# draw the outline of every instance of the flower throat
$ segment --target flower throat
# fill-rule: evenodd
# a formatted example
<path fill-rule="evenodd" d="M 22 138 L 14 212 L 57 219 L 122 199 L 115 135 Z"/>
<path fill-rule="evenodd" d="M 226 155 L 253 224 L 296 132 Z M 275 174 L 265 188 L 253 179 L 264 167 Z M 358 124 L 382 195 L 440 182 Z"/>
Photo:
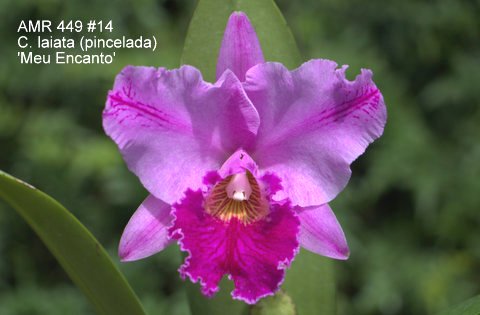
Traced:
<path fill-rule="evenodd" d="M 264 217 L 268 212 L 268 201 L 263 197 L 258 183 L 252 174 L 248 171 L 245 173 L 241 173 L 229 176 L 215 185 L 206 199 L 205 206 L 206 211 L 213 216 L 223 221 L 228 222 L 235 218 L 245 224 L 250 224 Z"/>

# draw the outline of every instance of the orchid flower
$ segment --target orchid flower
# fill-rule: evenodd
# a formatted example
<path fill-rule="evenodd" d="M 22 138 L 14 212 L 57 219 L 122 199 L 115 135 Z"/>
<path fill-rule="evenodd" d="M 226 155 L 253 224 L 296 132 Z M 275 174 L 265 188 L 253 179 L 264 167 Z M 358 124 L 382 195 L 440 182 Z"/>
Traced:
<path fill-rule="evenodd" d="M 130 170 L 137 175 L 150 194 L 130 219 L 120 240 L 119 255 L 123 261 L 137 260 L 159 252 L 175 240 L 188 255 L 179 271 L 182 277 L 201 284 L 201 291 L 210 297 L 219 290 L 218 283 L 225 274 L 234 282 L 233 298 L 252 304 L 277 291 L 300 246 L 317 254 L 337 259 L 348 259 L 349 251 L 343 231 L 328 204 L 346 185 L 351 173 L 350 164 L 382 133 L 386 120 L 386 111 L 382 95 L 373 82 L 371 70 L 362 70 L 353 82 L 345 78 L 346 66 L 338 68 L 335 62 L 328 60 L 310 60 L 291 72 L 280 63 L 265 62 L 258 38 L 246 15 L 236 11 L 229 18 L 219 53 L 215 83 L 205 82 L 197 68 L 186 65 L 174 70 L 127 66 L 116 78 L 113 89 L 109 92 L 103 116 L 104 130 L 117 144 Z"/>

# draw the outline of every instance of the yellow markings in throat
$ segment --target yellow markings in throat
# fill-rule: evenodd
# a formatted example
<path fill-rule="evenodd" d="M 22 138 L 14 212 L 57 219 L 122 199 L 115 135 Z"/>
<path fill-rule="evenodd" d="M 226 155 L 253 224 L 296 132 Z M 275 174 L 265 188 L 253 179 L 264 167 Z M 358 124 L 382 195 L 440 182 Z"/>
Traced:
<path fill-rule="evenodd" d="M 269 205 L 267 200 L 262 196 L 260 187 L 253 175 L 247 171 L 246 173 L 231 175 L 215 185 L 209 194 L 206 199 L 205 206 L 206 211 L 213 216 L 218 218 L 223 221 L 228 222 L 235 218 L 246 224 L 252 223 L 264 217 L 268 214 Z"/>

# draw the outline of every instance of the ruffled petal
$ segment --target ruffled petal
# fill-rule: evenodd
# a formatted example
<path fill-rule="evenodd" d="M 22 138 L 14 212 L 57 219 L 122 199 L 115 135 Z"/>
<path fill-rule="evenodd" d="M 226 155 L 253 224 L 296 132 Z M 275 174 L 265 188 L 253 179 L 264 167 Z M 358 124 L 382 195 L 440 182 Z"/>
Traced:
<path fill-rule="evenodd" d="M 246 15 L 242 12 L 233 12 L 228 21 L 221 46 L 217 63 L 216 73 L 218 78 L 222 75 L 225 70 L 229 69 L 234 72 L 237 77 L 242 81 L 244 81 L 247 70 L 257 64 L 264 62 L 264 59 L 260 44 L 254 29 Z"/>
<path fill-rule="evenodd" d="M 173 217 L 171 215 L 171 206 L 151 195 L 149 195 L 136 211 L 129 221 L 124 231 L 120 241 L 119 250 L 119 255 L 122 261 L 133 261 L 147 257 L 163 250 L 170 242 L 168 231 L 169 226 L 171 226 Z"/>
<path fill-rule="evenodd" d="M 343 231 L 333 212 L 327 203 L 323 205 L 305 208 L 300 210 L 298 213 L 300 220 L 301 226 L 299 238 L 300 244 L 304 248 L 320 255 L 336 259 L 347 259 L 349 255 L 349 250 L 345 236 Z"/>
<path fill-rule="evenodd" d="M 292 72 L 276 62 L 257 65 L 249 70 L 244 85 L 246 92 L 258 111 L 262 122 L 257 137 L 256 149 L 252 156 L 262 169 L 275 172 L 282 180 L 283 190 L 274 197 L 280 200 L 289 197 L 293 204 L 304 206 L 320 205 L 329 202 L 342 190 L 348 181 L 351 173 L 349 165 L 364 152 L 368 145 L 382 134 L 386 120 L 386 110 L 382 95 L 371 79 L 372 75 L 371 71 L 363 69 L 353 82 L 345 78 L 346 67 L 338 69 L 335 62 L 327 60 L 311 60 Z"/>
<path fill-rule="evenodd" d="M 117 76 L 113 90 L 109 94 L 103 116 L 103 125 L 107 133 L 118 145 L 130 169 L 138 176 L 145 187 L 158 198 L 170 203 L 179 200 L 186 189 L 200 187 L 203 175 L 209 170 L 218 169 L 224 160 L 239 147 L 248 148 L 251 144 L 259 125 L 258 113 L 246 96 L 241 84 L 232 72 L 228 71 L 214 84 L 204 82 L 199 71 L 191 66 L 184 66 L 179 69 L 170 71 L 153 68 L 128 66 Z"/>
<path fill-rule="evenodd" d="M 299 230 L 299 221 L 289 204 L 277 204 L 271 205 L 270 213 L 266 218 L 251 224 L 245 225 L 236 219 L 226 223 L 207 214 L 203 208 L 203 196 L 201 192 L 188 190 L 181 203 L 174 205 L 175 222 L 171 230 L 172 236 L 178 238 L 181 249 L 190 253 L 180 271 L 182 277 L 189 277 L 192 281 L 201 283 L 203 293 L 209 297 L 219 290 L 218 284 L 224 274 L 229 274 L 229 278 L 234 281 L 235 289 L 231 294 L 235 299 L 239 299 L 251 304 L 255 303 L 264 296 L 271 295 L 276 291 L 283 280 L 285 270 L 290 264 L 298 250 L 297 234 Z"/>

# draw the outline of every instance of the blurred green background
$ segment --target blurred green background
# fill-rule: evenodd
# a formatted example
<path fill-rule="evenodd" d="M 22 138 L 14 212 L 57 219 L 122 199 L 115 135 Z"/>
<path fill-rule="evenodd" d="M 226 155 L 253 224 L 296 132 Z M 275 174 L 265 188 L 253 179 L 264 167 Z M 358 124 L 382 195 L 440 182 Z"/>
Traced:
<path fill-rule="evenodd" d="M 373 69 L 375 81 L 382 91 L 387 104 L 389 117 L 385 133 L 353 166 L 353 176 L 346 190 L 331 204 L 345 230 L 351 249 L 351 259 L 335 263 L 338 282 L 338 306 L 340 315 L 432 314 L 480 292 L 480 96 L 480 2 L 473 0 L 402 1 L 318 0 L 290 1 L 282 0 L 277 2 L 290 25 L 305 58 L 326 58 L 350 65 L 349 76 L 353 79 L 361 67 Z M 194 0 L 113 0 L 109 2 L 44 0 L 39 1 L 3 0 L 0 4 L 1 38 L 0 53 L 0 168 L 36 186 L 58 200 L 74 213 L 115 257 L 119 237 L 130 216 L 147 194 L 134 175 L 129 173 L 114 144 L 102 131 L 101 114 L 108 89 L 112 86 L 115 75 L 127 64 L 177 67 L 187 27 L 195 4 Z M 0 206 L 0 314 L 91 314 L 92 310 L 83 296 L 72 284 L 46 248 L 14 210 L 2 202 Z M 17 27 L 22 19 L 50 19 L 113 20 L 114 36 L 156 36 L 160 43 L 155 54 L 148 50 L 117 50 L 115 62 L 110 65 L 20 65 L 17 56 Z M 173 248 L 145 260 L 120 266 L 151 314 L 187 314 L 183 286 L 176 270 L 180 263 L 177 251 Z"/>

